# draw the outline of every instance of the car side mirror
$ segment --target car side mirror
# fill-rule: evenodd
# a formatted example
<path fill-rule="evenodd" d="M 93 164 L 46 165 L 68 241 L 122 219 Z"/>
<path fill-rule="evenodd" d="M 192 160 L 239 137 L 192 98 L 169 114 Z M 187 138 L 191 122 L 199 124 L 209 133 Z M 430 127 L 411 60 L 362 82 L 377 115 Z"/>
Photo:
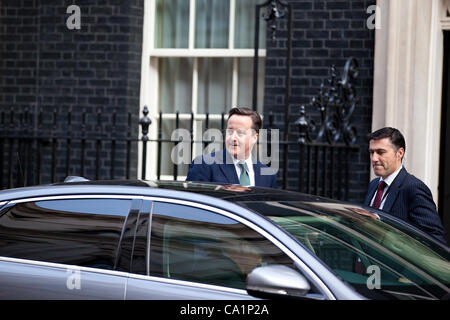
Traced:
<path fill-rule="evenodd" d="M 283 265 L 267 265 L 269 266 L 264 266 L 253 269 L 247 278 L 246 290 L 252 295 L 257 297 L 266 298 L 299 297 L 304 297 L 310 289 L 310 286 L 306 278 L 298 272 L 293 269 Z"/>

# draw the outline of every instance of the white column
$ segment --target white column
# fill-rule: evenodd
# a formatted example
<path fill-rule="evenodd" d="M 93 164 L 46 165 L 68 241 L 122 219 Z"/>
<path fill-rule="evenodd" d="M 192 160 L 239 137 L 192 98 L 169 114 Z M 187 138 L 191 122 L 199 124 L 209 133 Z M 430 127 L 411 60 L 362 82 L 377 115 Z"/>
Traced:
<path fill-rule="evenodd" d="M 408 171 L 424 181 L 432 191 L 434 199 L 437 203 L 437 194 L 439 169 L 440 125 L 442 76 L 443 38 L 440 21 L 444 0 L 432 0 L 428 1 L 418 0 L 378 0 L 376 4 L 380 7 L 381 19 L 381 28 L 376 30 L 375 43 L 373 118 L 372 125 L 373 131 L 385 126 L 397 127 L 404 134 L 406 141 L 406 152 L 404 164 Z"/>

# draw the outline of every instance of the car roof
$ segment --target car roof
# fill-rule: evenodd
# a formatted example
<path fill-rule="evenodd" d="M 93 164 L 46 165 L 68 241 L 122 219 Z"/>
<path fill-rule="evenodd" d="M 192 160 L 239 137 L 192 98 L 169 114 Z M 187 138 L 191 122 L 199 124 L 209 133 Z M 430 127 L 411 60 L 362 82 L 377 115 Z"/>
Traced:
<path fill-rule="evenodd" d="M 179 181 L 151 180 L 84 180 L 86 181 L 75 180 L 75 182 L 67 182 L 36 186 L 7 189 L 0 191 L 0 202 L 29 198 L 47 196 L 54 196 L 74 194 L 107 194 L 153 196 L 159 196 L 173 198 L 188 198 L 196 201 L 205 202 L 211 204 L 211 197 L 233 203 L 256 201 L 294 201 L 307 202 L 316 201 L 334 203 L 338 203 L 339 201 L 307 194 L 278 189 L 259 187 L 243 187 L 239 185 L 212 183 L 203 183 Z"/>
<path fill-rule="evenodd" d="M 85 194 L 92 195 L 126 195 L 167 198 L 192 201 L 223 209 L 242 213 L 249 210 L 263 216 L 270 215 L 267 211 L 267 204 L 273 203 L 294 202 L 299 205 L 302 209 L 332 216 L 340 216 L 342 211 L 348 212 L 349 204 L 361 209 L 361 206 L 317 196 L 284 190 L 260 187 L 244 187 L 239 185 L 210 183 L 203 183 L 179 181 L 156 181 L 134 180 L 105 180 L 81 181 L 77 179 L 77 181 L 11 189 L 0 191 L 0 203 L 7 201 L 44 197 Z"/>
<path fill-rule="evenodd" d="M 301 193 L 278 189 L 259 187 L 243 187 L 239 185 L 211 183 L 205 183 L 178 181 L 169 181 L 129 180 L 86 180 L 82 181 L 76 178 L 75 182 L 67 182 L 11 189 L 8 189 L 0 191 L 0 202 L 29 198 L 83 194 L 132 195 L 154 197 L 164 197 L 178 199 L 190 200 L 230 210 L 236 210 L 236 204 L 241 208 L 240 204 L 245 202 L 292 201 L 308 203 L 317 202 L 339 204 L 339 201 Z M 334 212 L 330 208 L 330 213 Z"/>

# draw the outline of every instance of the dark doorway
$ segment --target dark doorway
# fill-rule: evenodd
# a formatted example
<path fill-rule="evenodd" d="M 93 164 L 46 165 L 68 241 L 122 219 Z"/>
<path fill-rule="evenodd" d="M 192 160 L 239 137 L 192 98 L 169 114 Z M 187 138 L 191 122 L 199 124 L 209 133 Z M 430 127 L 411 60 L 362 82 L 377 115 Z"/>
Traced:
<path fill-rule="evenodd" d="M 439 189 L 438 202 L 439 214 L 443 222 L 447 237 L 447 243 L 450 243 L 450 164 L 450 31 L 444 31 L 444 59 L 442 97 L 441 130 L 440 166 L 439 169 Z"/>

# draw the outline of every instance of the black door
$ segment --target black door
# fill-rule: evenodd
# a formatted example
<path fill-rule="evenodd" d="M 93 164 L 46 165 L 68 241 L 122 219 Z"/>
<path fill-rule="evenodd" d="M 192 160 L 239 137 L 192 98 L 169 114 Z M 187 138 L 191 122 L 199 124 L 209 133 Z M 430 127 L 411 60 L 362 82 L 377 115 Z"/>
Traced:
<path fill-rule="evenodd" d="M 444 64 L 443 77 L 442 104 L 441 141 L 439 179 L 439 201 L 438 199 L 439 214 L 443 222 L 447 237 L 447 243 L 450 243 L 450 31 L 444 31 Z"/>

